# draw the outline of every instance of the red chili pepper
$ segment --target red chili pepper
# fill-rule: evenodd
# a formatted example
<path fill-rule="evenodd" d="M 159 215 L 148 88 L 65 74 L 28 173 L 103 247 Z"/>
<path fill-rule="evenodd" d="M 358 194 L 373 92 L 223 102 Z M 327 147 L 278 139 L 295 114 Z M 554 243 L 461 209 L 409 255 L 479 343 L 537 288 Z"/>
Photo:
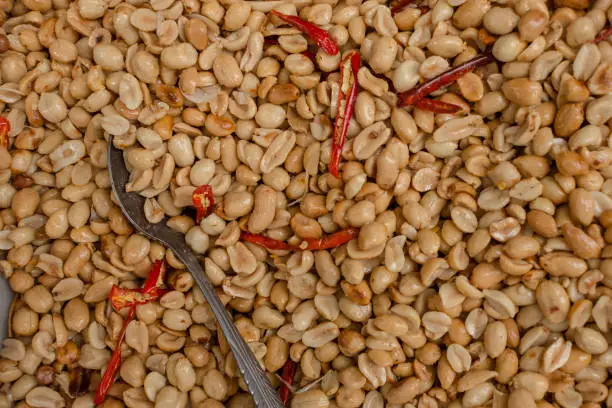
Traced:
<path fill-rule="evenodd" d="M 489 53 L 480 55 L 445 72 L 408 91 L 405 92 L 398 95 L 399 99 L 398 106 L 415 105 L 415 103 L 435 91 L 450 84 L 463 75 L 479 67 L 484 66 L 494 61 L 494 57 Z"/>
<path fill-rule="evenodd" d="M 158 259 L 153 265 L 141 289 L 132 289 L 122 288 L 113 284 L 109 297 L 114 310 L 119 311 L 127 307 L 145 304 L 157 300 L 169 291 L 161 289 L 165 281 L 167 267 L 165 261 Z"/>
<path fill-rule="evenodd" d="M 250 242 L 264 247 L 268 249 L 275 250 L 299 250 L 300 248 L 294 245 L 289 244 L 283 241 L 278 240 L 271 238 L 258 234 L 253 234 L 242 230 L 241 234 L 240 239 L 244 241 Z"/>
<path fill-rule="evenodd" d="M 157 300 L 169 291 L 155 287 L 146 292 L 142 289 L 130 289 L 122 288 L 114 284 L 110 292 L 110 301 L 113 307 L 117 312 L 127 307 L 129 307 L 146 304 Z"/>
<path fill-rule="evenodd" d="M 336 42 L 332 39 L 327 31 L 320 28 L 315 25 L 296 16 L 287 15 L 272 9 L 271 13 L 307 35 L 321 48 L 327 53 L 331 55 L 335 55 L 339 53 L 339 48 Z"/>
<path fill-rule="evenodd" d="M 451 114 L 459 112 L 462 108 L 457 105 L 437 100 L 433 100 L 428 98 L 423 98 L 418 100 L 413 104 L 416 108 L 437 113 L 444 113 Z"/>
<path fill-rule="evenodd" d="M 94 400 L 96 405 L 101 404 L 104 400 L 110 388 L 114 382 L 121 363 L 121 346 L 123 342 L 128 324 L 134 319 L 136 306 L 140 304 L 144 304 L 158 299 L 169 291 L 160 288 L 164 283 L 165 276 L 167 268 L 166 263 L 162 260 L 158 260 L 154 264 L 141 289 L 137 290 L 121 288 L 115 285 L 112 288 L 109 296 L 113 308 L 118 311 L 126 307 L 130 308 L 116 342 L 116 346 L 108 365 L 96 392 Z"/>
<path fill-rule="evenodd" d="M 0 147 L 6 147 L 8 150 L 9 143 L 8 133 L 9 134 L 11 128 L 10 123 L 5 117 L 0 117 Z"/>
<path fill-rule="evenodd" d="M 604 40 L 608 37 L 612 35 L 612 27 L 610 27 L 608 28 L 603 30 L 593 41 L 593 43 L 597 43 L 596 44 Z"/>
<path fill-rule="evenodd" d="M 192 199 L 193 203 L 197 210 L 196 222 L 197 220 L 198 224 L 202 219 L 207 217 L 213 212 L 214 208 L 214 199 L 212 189 L 210 185 L 206 184 L 199 187 L 193 192 Z"/>
<path fill-rule="evenodd" d="M 342 62 L 340 71 L 341 77 L 340 89 L 337 103 L 338 111 L 334 126 L 331 156 L 328 167 L 329 171 L 334 177 L 339 178 L 339 169 L 342 152 L 344 146 L 349 125 L 353 112 L 357 95 L 358 82 L 357 77 L 360 66 L 360 55 L 355 51 L 351 51 L 345 57 Z"/>
<path fill-rule="evenodd" d="M 335 248 L 357 237 L 359 229 L 355 228 L 345 228 L 345 229 L 329 235 L 320 239 L 304 239 L 299 246 L 289 244 L 285 242 L 257 234 L 253 234 L 245 231 L 241 232 L 240 240 L 250 242 L 272 250 L 291 250 L 295 251 L 300 250 L 319 250 Z"/>
<path fill-rule="evenodd" d="M 346 228 L 334 233 L 320 239 L 305 239 L 300 246 L 300 249 L 307 250 L 320 250 L 336 248 L 350 241 L 358 236 L 359 229 L 350 227 L 351 228 Z"/>
<path fill-rule="evenodd" d="M 284 382 L 280 386 L 279 391 L 279 395 L 281 400 L 286 407 L 287 405 L 291 390 L 286 384 L 292 384 L 295 374 L 297 370 L 297 364 L 293 360 L 289 359 L 283 367 L 281 377 Z"/>
<path fill-rule="evenodd" d="M 97 405 L 102 404 L 110 388 L 115 381 L 118 372 L 121 364 L 121 348 L 125 335 L 128 324 L 133 320 L 135 313 L 135 307 L 132 307 L 125 319 L 123 325 L 116 342 L 116 346 L 99 385 L 94 398 L 94 403 Z"/>
<path fill-rule="evenodd" d="M 146 293 L 151 292 L 154 288 L 159 288 L 164 285 L 167 269 L 165 261 L 161 260 L 157 260 L 154 264 L 145 281 L 141 290 Z"/>

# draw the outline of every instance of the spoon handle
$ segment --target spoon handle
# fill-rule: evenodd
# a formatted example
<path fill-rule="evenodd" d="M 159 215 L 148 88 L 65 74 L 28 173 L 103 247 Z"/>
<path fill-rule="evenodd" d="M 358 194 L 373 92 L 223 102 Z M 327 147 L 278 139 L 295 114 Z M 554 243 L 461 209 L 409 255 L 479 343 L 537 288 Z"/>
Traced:
<path fill-rule="evenodd" d="M 193 276 L 210 306 L 233 353 L 239 369 L 249 390 L 253 397 L 257 408 L 280 408 L 284 406 L 278 395 L 249 347 L 241 336 L 221 301 L 217 295 L 213 286 L 204 273 L 199 261 L 192 251 L 183 245 L 174 243 L 170 246 L 179 259 Z"/>

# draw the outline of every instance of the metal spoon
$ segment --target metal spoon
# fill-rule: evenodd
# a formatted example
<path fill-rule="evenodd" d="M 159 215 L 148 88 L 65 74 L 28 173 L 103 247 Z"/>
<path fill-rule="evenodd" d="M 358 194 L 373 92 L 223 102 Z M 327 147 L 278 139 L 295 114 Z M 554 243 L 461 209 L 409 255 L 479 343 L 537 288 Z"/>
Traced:
<path fill-rule="evenodd" d="M 165 222 L 154 224 L 149 223 L 143 214 L 144 198 L 138 194 L 126 192 L 125 187 L 129 179 L 129 173 L 125 165 L 122 151 L 114 147 L 110 136 L 109 138 L 108 159 L 112 189 L 118 204 L 126 218 L 139 232 L 171 249 L 176 256 L 193 276 L 210 306 L 233 353 L 240 371 L 257 407 L 262 408 L 277 408 L 285 407 L 249 347 L 241 336 L 221 301 L 217 295 L 213 286 L 205 274 L 196 255 L 188 247 L 184 239 L 184 235 L 168 227 Z"/>

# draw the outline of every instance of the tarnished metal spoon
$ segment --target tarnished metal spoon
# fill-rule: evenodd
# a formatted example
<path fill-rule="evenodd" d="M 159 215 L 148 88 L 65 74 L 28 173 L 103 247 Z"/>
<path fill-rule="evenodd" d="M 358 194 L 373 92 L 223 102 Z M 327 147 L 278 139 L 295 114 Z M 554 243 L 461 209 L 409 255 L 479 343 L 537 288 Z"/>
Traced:
<path fill-rule="evenodd" d="M 125 165 L 122 151 L 113 146 L 112 137 L 109 137 L 108 162 L 112 188 L 118 204 L 126 218 L 139 232 L 171 249 L 176 256 L 193 276 L 210 306 L 233 353 L 240 371 L 257 407 L 262 408 L 280 408 L 284 406 L 278 395 L 249 347 L 241 336 L 208 278 L 205 274 L 197 257 L 185 242 L 184 235 L 168 227 L 164 221 L 156 224 L 149 223 L 144 216 L 143 209 L 145 198 L 136 193 L 127 193 L 125 187 L 129 179 L 129 173 Z"/>

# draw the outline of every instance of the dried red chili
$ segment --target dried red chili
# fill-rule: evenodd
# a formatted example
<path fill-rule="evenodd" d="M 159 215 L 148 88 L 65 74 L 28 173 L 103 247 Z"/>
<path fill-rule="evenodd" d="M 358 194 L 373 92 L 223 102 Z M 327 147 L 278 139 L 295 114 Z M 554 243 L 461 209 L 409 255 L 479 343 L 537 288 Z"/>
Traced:
<path fill-rule="evenodd" d="M 165 260 L 157 260 L 153 265 L 151 270 L 148 275 L 143 285 L 142 290 L 144 292 L 151 292 L 153 289 L 162 287 L 165 281 L 167 270 L 167 266 Z"/>
<path fill-rule="evenodd" d="M 358 228 L 349 227 L 327 236 L 320 239 L 305 239 L 300 245 L 300 249 L 307 250 L 320 250 L 336 248 L 350 241 L 358 236 L 359 230 Z"/>
<path fill-rule="evenodd" d="M 297 364 L 293 360 L 289 359 L 283 367 L 281 375 L 282 382 L 279 389 L 279 395 L 281 400 L 286 407 L 287 405 L 291 391 L 290 386 L 293 382 L 294 377 L 297 370 Z"/>
<path fill-rule="evenodd" d="M 8 133 L 9 134 L 11 128 L 10 123 L 5 117 L 0 117 L 0 147 L 6 147 L 8 150 L 9 143 Z"/>
<path fill-rule="evenodd" d="M 286 243 L 286 242 L 267 237 L 259 234 L 253 234 L 242 230 L 240 237 L 241 240 L 253 243 L 257 245 L 262 246 L 268 249 L 275 250 L 299 250 L 299 247 Z"/>
<path fill-rule="evenodd" d="M 494 57 L 489 52 L 478 56 L 447 71 L 433 78 L 410 90 L 398 95 L 399 101 L 397 106 L 416 105 L 428 95 L 450 84 L 466 73 L 471 71 L 479 67 L 484 66 L 494 61 Z M 442 109 L 442 101 L 432 101 L 430 102 L 422 102 L 421 106 L 434 108 L 439 107 Z M 445 105 L 457 106 L 458 105 L 446 104 Z M 459 106 L 457 110 L 461 109 Z"/>
<path fill-rule="evenodd" d="M 414 106 L 419 109 L 433 112 L 438 113 L 446 113 L 451 114 L 459 112 L 462 108 L 457 105 L 427 98 L 423 98 L 414 102 Z"/>
<path fill-rule="evenodd" d="M 199 187 L 194 190 L 192 197 L 193 203 L 197 210 L 196 221 L 199 223 L 202 219 L 207 217 L 213 212 L 214 208 L 214 198 L 211 185 L 206 184 Z"/>
<path fill-rule="evenodd" d="M 339 169 L 342 152 L 344 146 L 349 125 L 353 112 L 357 95 L 358 82 L 357 77 L 360 66 L 360 55 L 355 51 L 351 51 L 346 55 L 342 61 L 340 69 L 341 79 L 337 105 L 338 111 L 335 122 L 332 140 L 332 148 L 330 161 L 328 167 L 329 171 L 334 177 L 339 178 Z"/>
<path fill-rule="evenodd" d="M 593 41 L 593 43 L 598 43 L 604 40 L 608 37 L 612 35 L 612 27 L 608 27 L 610 28 L 605 29 L 598 35 L 596 37 Z"/>
<path fill-rule="evenodd" d="M 169 291 L 160 288 L 164 285 L 166 270 L 166 263 L 160 260 L 155 262 L 141 289 L 132 289 L 122 288 L 116 285 L 111 288 L 109 298 L 114 310 L 119 311 L 125 308 L 145 304 L 157 300 Z"/>
<path fill-rule="evenodd" d="M 135 306 L 133 305 L 124 320 L 123 326 L 116 341 L 116 345 L 101 381 L 97 389 L 94 399 L 94 403 L 97 405 L 102 403 L 115 380 L 121 364 L 121 347 L 124 340 L 127 327 L 133 319 L 135 315 Z"/>
<path fill-rule="evenodd" d="M 118 311 L 126 307 L 130 307 L 129 311 L 125 318 L 122 328 L 116 341 L 116 345 L 105 372 L 95 394 L 94 400 L 95 404 L 101 404 L 104 400 L 110 388 L 114 382 L 121 363 L 121 348 L 127 327 L 134 318 L 137 305 L 147 303 L 158 299 L 168 291 L 160 288 L 164 284 L 167 268 L 164 260 L 158 260 L 154 264 L 141 289 L 134 290 L 121 288 L 115 285 L 112 288 L 109 297 L 113 308 Z"/>
<path fill-rule="evenodd" d="M 355 228 L 347 228 L 319 239 L 304 239 L 300 245 L 292 245 L 282 241 L 271 238 L 258 234 L 254 234 L 244 231 L 241 232 L 240 240 L 250 242 L 272 250 L 291 250 L 295 251 L 300 250 L 319 250 L 335 248 L 357 237 L 359 229 Z"/>
<path fill-rule="evenodd" d="M 114 284 L 110 292 L 110 301 L 113 307 L 117 312 L 125 308 L 149 303 L 157 300 L 169 291 L 158 288 L 154 288 L 147 292 L 141 289 L 130 289 L 122 288 Z"/>
<path fill-rule="evenodd" d="M 312 39 L 315 43 L 327 53 L 331 55 L 335 55 L 339 53 L 339 48 L 337 44 L 330 36 L 328 32 L 315 25 L 296 16 L 287 15 L 272 9 L 271 13 L 302 32 Z"/>

